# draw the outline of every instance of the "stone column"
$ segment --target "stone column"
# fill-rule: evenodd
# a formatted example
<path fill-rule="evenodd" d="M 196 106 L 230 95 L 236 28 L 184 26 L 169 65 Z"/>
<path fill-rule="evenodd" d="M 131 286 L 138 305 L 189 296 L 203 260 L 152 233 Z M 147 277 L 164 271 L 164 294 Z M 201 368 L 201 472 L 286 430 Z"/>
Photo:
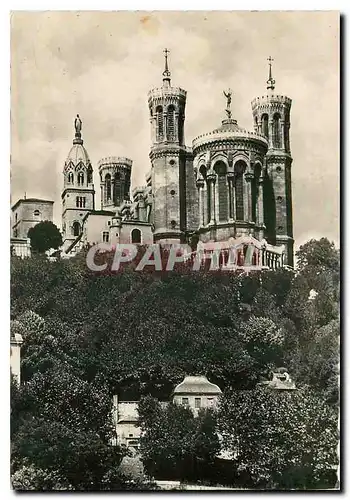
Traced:
<path fill-rule="evenodd" d="M 229 201 L 228 199 L 229 207 L 229 212 L 228 210 L 229 216 L 229 220 L 235 220 L 235 196 L 234 177 L 234 173 L 230 171 L 227 175 L 228 184 L 229 188 Z"/>
<path fill-rule="evenodd" d="M 112 176 L 111 177 L 111 202 L 114 206 L 115 204 L 115 179 L 114 175 Z"/>
<path fill-rule="evenodd" d="M 210 203 L 210 224 L 215 224 L 216 222 L 215 213 L 216 215 L 215 198 L 216 200 L 215 191 L 215 184 L 216 178 L 215 174 L 210 174 L 207 176 L 207 180 L 210 185 L 210 198 L 211 196 Z"/>
<path fill-rule="evenodd" d="M 208 223 L 209 218 L 208 211 L 208 197 L 207 182 L 204 183 L 203 192 L 203 226 L 206 226 Z"/>
<path fill-rule="evenodd" d="M 290 152 L 290 148 L 289 135 L 290 124 L 288 123 L 289 122 L 285 123 L 285 147 L 287 152 Z"/>
<path fill-rule="evenodd" d="M 163 111 L 163 141 L 167 141 L 167 113 Z"/>
<path fill-rule="evenodd" d="M 203 192 L 204 184 L 204 180 L 200 179 L 196 180 L 196 185 L 198 190 L 199 210 L 199 227 L 201 227 L 205 225 L 204 218 L 204 202 L 203 198 L 204 190 Z"/>
<path fill-rule="evenodd" d="M 104 203 L 104 184 L 101 183 L 100 185 L 101 201 L 101 208 L 103 211 Z"/>
<path fill-rule="evenodd" d="M 218 180 L 218 176 L 219 175 L 215 174 L 214 189 L 213 188 L 215 195 L 215 221 L 219 221 L 219 191 Z"/>
<path fill-rule="evenodd" d="M 273 120 L 269 120 L 268 124 L 269 136 L 269 147 L 274 147 L 273 142 Z"/>
<path fill-rule="evenodd" d="M 259 240 L 262 240 L 264 236 L 264 232 L 263 228 L 264 222 L 264 210 L 263 189 L 263 177 L 259 177 L 258 182 L 258 195 L 257 199 L 256 216 L 256 222 L 259 227 Z"/>
<path fill-rule="evenodd" d="M 174 140 L 175 142 L 179 141 L 179 133 L 178 135 L 179 129 L 179 114 L 180 113 L 176 112 L 174 114 Z"/>
<path fill-rule="evenodd" d="M 245 221 L 249 221 L 248 222 L 252 221 L 252 188 L 251 184 L 254 177 L 254 176 L 251 172 L 247 172 L 245 175 L 246 185 L 246 198 L 244 206 L 246 211 L 245 216 Z"/>
<path fill-rule="evenodd" d="M 284 151 L 285 147 L 285 135 L 284 128 L 285 130 L 285 125 L 284 121 L 281 121 L 280 124 L 281 128 L 280 131 L 281 137 L 280 137 L 281 147 Z"/>

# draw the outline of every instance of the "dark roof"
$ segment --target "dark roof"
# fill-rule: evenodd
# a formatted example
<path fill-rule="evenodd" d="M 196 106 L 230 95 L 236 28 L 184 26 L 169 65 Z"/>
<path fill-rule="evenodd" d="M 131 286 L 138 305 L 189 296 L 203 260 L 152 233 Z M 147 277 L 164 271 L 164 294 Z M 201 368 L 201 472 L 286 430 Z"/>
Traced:
<path fill-rule="evenodd" d="M 115 211 L 103 210 L 94 210 L 89 212 L 92 215 L 115 215 Z"/>
<path fill-rule="evenodd" d="M 93 215 L 97 215 L 114 216 L 115 214 L 115 212 L 114 211 L 102 210 L 90 210 L 92 211 L 88 211 L 83 218 L 84 222 L 86 220 L 88 216 Z"/>
<path fill-rule="evenodd" d="M 12 206 L 12 210 L 14 210 L 17 205 L 21 203 L 34 203 L 32 202 L 48 203 L 52 204 L 55 202 L 51 200 L 40 199 L 36 198 L 22 198 L 24 199 L 20 199 Z"/>

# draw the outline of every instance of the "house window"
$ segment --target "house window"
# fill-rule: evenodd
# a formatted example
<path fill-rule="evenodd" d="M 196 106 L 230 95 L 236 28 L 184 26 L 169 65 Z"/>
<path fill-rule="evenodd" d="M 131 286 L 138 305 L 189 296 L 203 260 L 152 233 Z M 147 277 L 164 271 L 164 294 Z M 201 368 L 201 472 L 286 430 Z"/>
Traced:
<path fill-rule="evenodd" d="M 40 216 L 40 212 L 37 208 L 35 211 L 34 209 L 34 213 L 33 211 L 35 217 L 36 217 Z"/>
<path fill-rule="evenodd" d="M 76 207 L 81 208 L 85 208 L 86 202 L 86 198 L 84 197 L 76 197 Z"/>
<path fill-rule="evenodd" d="M 200 397 L 196 397 L 195 400 L 195 408 L 200 408 L 201 406 L 201 399 Z"/>
<path fill-rule="evenodd" d="M 18 230 L 16 229 L 14 229 L 14 237 L 17 238 L 18 234 Z"/>
<path fill-rule="evenodd" d="M 16 212 L 15 217 L 15 218 L 16 223 L 18 219 L 18 215 Z"/>
<path fill-rule="evenodd" d="M 68 176 L 68 183 L 73 184 L 74 182 L 74 177 L 73 173 L 69 173 Z"/>
<path fill-rule="evenodd" d="M 109 233 L 108 231 L 104 231 L 103 234 L 103 242 L 109 242 Z"/>
<path fill-rule="evenodd" d="M 207 398 L 209 408 L 210 407 L 212 407 L 214 403 L 214 399 L 211 397 L 209 398 Z"/>
<path fill-rule="evenodd" d="M 189 405 L 189 401 L 188 397 L 183 397 L 182 400 L 182 404 L 183 406 L 187 406 Z"/>
<path fill-rule="evenodd" d="M 133 437 L 133 434 L 129 434 L 129 437 Z"/>

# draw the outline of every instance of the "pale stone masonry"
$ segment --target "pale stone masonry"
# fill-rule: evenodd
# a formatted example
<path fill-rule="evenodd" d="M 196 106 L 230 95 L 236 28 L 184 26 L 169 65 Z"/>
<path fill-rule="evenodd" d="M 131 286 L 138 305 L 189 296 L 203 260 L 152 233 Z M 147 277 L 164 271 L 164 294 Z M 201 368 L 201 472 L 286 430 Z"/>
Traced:
<path fill-rule="evenodd" d="M 169 52 L 166 48 L 162 85 L 148 92 L 148 104 L 151 132 L 150 167 L 145 186 L 134 188 L 130 197 L 132 159 L 115 156 L 102 159 L 98 164 L 101 198 L 101 210 L 95 208 L 92 166 L 81 136 L 82 125 L 79 116 L 75 121 L 75 138 L 64 167 L 64 181 L 62 223 L 66 255 L 75 254 L 83 245 L 101 242 L 115 243 L 188 243 L 194 235 L 202 243 L 219 242 L 242 238 L 257 248 L 259 241 L 268 251 L 267 266 L 273 268 L 286 265 L 293 267 L 293 237 L 291 177 L 290 119 L 291 101 L 289 97 L 274 93 L 275 81 L 272 77 L 271 61 L 269 57 L 269 77 L 267 81 L 267 94 L 252 100 L 253 131 L 243 129 L 231 113 L 231 90 L 223 92 L 227 102 L 224 119 L 219 127 L 194 139 L 190 148 L 186 143 L 184 132 L 187 90 L 172 86 L 168 62 Z"/>

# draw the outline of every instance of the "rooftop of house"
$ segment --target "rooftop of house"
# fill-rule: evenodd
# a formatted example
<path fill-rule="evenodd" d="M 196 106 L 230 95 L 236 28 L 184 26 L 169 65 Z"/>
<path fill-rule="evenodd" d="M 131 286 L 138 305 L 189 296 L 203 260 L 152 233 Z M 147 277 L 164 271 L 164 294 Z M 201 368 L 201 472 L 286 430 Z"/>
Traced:
<path fill-rule="evenodd" d="M 220 395 L 222 392 L 220 388 L 216 385 L 210 382 L 205 376 L 201 375 L 197 375 L 193 376 L 186 376 L 182 382 L 176 386 L 174 390 L 174 394 L 207 394 Z"/>

